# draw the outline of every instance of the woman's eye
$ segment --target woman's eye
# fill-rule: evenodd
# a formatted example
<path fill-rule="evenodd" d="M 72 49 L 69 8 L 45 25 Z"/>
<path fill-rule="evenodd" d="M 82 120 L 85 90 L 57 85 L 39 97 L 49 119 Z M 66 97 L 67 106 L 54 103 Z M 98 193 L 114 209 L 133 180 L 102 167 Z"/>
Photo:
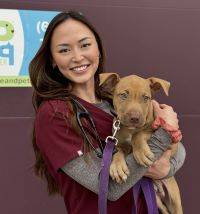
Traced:
<path fill-rule="evenodd" d="M 58 53 L 67 53 L 71 50 L 67 49 L 62 49 L 58 51 L 60 52 Z"/>
<path fill-rule="evenodd" d="M 127 99 L 129 94 L 128 91 L 126 91 L 121 93 L 120 94 L 120 98 L 123 100 Z"/>
<path fill-rule="evenodd" d="M 151 100 L 151 97 L 147 96 L 149 95 L 144 95 L 143 98 L 146 103 L 148 100 Z"/>
<path fill-rule="evenodd" d="M 86 44 L 82 44 L 81 48 L 82 46 L 83 48 L 91 46 L 91 44 L 89 43 L 84 43 Z"/>

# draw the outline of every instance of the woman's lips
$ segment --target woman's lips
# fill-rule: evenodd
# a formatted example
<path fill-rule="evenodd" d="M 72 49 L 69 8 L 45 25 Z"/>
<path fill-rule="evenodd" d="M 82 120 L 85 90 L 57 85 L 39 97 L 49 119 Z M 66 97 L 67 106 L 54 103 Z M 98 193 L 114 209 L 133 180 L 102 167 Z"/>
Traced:
<path fill-rule="evenodd" d="M 90 65 L 80 65 L 82 66 L 77 66 L 70 69 L 71 70 L 76 73 L 80 73 L 85 71 L 89 66 Z"/>

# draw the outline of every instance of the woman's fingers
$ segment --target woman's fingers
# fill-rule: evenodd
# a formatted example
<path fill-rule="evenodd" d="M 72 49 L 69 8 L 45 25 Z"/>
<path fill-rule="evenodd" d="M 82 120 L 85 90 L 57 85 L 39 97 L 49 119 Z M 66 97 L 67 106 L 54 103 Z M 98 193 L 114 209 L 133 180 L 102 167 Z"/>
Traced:
<path fill-rule="evenodd" d="M 170 106 L 166 104 L 161 104 L 156 101 L 157 100 L 152 100 L 153 105 L 155 109 L 163 109 L 168 108 L 173 111 L 173 110 L 172 106 Z"/>
<path fill-rule="evenodd" d="M 146 171 L 145 176 L 150 177 L 154 179 L 160 179 L 166 176 L 168 173 L 170 169 L 170 164 L 171 150 L 168 150 L 164 152 L 162 156 L 158 160 L 154 162 L 152 166 L 148 168 L 147 173 Z"/>
<path fill-rule="evenodd" d="M 152 101 L 154 109 L 154 113 L 155 117 L 160 117 L 164 119 L 166 123 L 172 126 L 177 129 L 179 128 L 177 114 L 173 109 L 171 106 L 164 104 L 159 104 L 157 101 L 153 100 Z"/>

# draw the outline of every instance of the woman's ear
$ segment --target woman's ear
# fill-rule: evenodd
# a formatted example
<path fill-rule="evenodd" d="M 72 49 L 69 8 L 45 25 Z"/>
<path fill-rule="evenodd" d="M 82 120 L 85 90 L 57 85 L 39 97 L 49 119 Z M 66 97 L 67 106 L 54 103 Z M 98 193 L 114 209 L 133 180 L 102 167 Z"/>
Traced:
<path fill-rule="evenodd" d="M 56 66 L 57 66 L 55 62 L 52 57 L 51 55 L 50 61 L 53 68 L 54 70 Z"/>
<path fill-rule="evenodd" d="M 116 85 L 120 80 L 120 76 L 116 73 L 101 73 L 100 76 L 100 87 L 102 94 L 105 94 L 103 95 L 109 98 L 112 98 L 114 90 Z"/>
<path fill-rule="evenodd" d="M 56 63 L 52 60 L 51 61 L 53 69 L 56 67 Z"/>

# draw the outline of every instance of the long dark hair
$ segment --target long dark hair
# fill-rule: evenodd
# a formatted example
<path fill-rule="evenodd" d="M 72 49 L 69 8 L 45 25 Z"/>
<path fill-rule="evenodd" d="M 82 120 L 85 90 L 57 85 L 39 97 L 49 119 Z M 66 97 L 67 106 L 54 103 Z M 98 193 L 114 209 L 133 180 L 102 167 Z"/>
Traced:
<path fill-rule="evenodd" d="M 53 69 L 52 62 L 52 57 L 51 53 L 50 46 L 52 35 L 56 27 L 65 21 L 69 19 L 73 19 L 82 23 L 89 28 L 94 35 L 97 42 L 100 55 L 99 65 L 95 74 L 95 90 L 97 97 L 101 98 L 101 94 L 99 86 L 99 74 L 104 72 L 105 56 L 103 46 L 100 37 L 95 29 L 91 24 L 80 12 L 72 11 L 62 12 L 55 16 L 49 24 L 44 36 L 41 46 L 32 60 L 29 65 L 29 71 L 31 83 L 33 87 L 33 95 L 32 100 L 35 111 L 38 109 L 42 102 L 46 100 L 55 99 L 61 99 L 66 100 L 70 95 L 71 89 L 71 85 L 69 80 L 61 73 L 57 67 Z M 35 135 L 35 130 L 33 130 L 33 136 L 32 141 L 36 159 L 34 166 L 34 172 L 39 176 L 43 178 L 47 181 L 48 189 L 49 194 L 61 193 L 58 187 L 53 178 L 48 171 L 44 160 L 36 144 Z"/>

